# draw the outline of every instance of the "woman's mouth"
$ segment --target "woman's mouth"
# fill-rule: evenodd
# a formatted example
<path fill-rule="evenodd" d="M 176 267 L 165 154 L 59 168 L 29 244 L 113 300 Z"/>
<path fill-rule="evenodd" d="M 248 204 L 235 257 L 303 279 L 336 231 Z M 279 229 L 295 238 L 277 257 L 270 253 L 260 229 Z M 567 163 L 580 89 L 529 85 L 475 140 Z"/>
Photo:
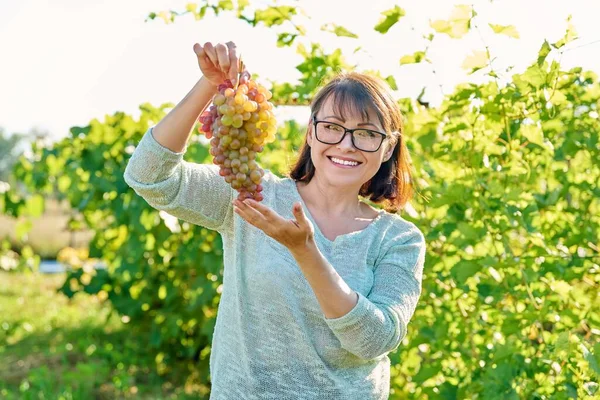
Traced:
<path fill-rule="evenodd" d="M 355 168 L 361 165 L 363 163 L 358 162 L 348 161 L 342 160 L 335 157 L 329 156 L 327 156 L 331 163 L 337 167 L 340 168 L 348 169 Z"/>

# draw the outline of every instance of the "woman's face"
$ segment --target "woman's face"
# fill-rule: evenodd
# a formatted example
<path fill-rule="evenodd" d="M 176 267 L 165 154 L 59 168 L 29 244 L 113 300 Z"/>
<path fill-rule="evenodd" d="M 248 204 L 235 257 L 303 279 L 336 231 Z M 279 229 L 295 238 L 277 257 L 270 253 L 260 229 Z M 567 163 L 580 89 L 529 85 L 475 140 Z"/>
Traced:
<path fill-rule="evenodd" d="M 315 136 L 315 126 L 311 119 L 309 126 L 307 141 L 311 148 L 311 158 L 316 170 L 315 175 L 320 179 L 335 187 L 346 187 L 358 191 L 362 185 L 371 179 L 378 171 L 382 163 L 388 160 L 391 156 L 393 149 L 390 145 L 388 140 L 384 140 L 377 152 L 369 152 L 360 150 L 353 146 L 350 133 L 346 133 L 341 142 L 337 144 L 326 144 L 317 140 Z M 333 110 L 331 97 L 324 101 L 322 108 L 316 114 L 316 119 L 320 121 L 326 121 L 341 125 L 348 129 L 363 128 L 385 133 L 376 114 L 370 109 L 368 120 L 364 120 L 360 113 L 347 113 L 346 118 Z M 351 161 L 354 165 L 341 165 L 335 162 L 342 160 Z"/>

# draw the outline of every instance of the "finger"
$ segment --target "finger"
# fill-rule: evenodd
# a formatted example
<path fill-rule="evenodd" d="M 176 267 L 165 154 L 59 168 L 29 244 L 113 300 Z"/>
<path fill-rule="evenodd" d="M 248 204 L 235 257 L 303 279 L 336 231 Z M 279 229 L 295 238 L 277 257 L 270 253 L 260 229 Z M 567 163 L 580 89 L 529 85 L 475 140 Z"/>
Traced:
<path fill-rule="evenodd" d="M 237 199 L 234 203 L 234 211 L 236 207 L 238 212 L 246 221 L 247 221 L 253 225 L 261 229 L 268 224 L 266 220 L 262 214 L 257 210 L 242 202 Z"/>
<path fill-rule="evenodd" d="M 299 224 L 304 225 L 308 225 L 308 221 L 305 214 L 304 213 L 301 203 L 296 202 L 294 205 L 293 211 Z"/>
<path fill-rule="evenodd" d="M 202 70 L 204 70 L 210 67 L 212 67 L 212 63 L 202 46 L 197 43 L 196 43 L 193 48 L 194 51 L 197 56 L 198 60 L 198 62 Z"/>
<path fill-rule="evenodd" d="M 227 47 L 221 43 L 218 43 L 215 49 L 218 61 L 219 66 L 220 64 L 220 69 L 227 75 L 229 74 L 230 64 Z"/>
<path fill-rule="evenodd" d="M 219 65 L 217 56 L 216 51 L 212 44 L 210 42 L 206 42 L 203 49 L 207 56 L 215 67 Z"/>
<path fill-rule="evenodd" d="M 265 205 L 252 199 L 248 198 L 243 200 L 243 203 L 246 203 L 247 206 L 252 208 L 260 212 L 267 221 L 271 220 L 276 219 L 283 221 L 283 218 L 281 217 L 274 211 Z"/>
<path fill-rule="evenodd" d="M 230 62 L 229 77 L 231 81 L 235 86 L 238 77 L 239 69 L 239 60 L 237 54 L 236 45 L 231 41 L 226 43 L 229 53 L 229 58 Z"/>

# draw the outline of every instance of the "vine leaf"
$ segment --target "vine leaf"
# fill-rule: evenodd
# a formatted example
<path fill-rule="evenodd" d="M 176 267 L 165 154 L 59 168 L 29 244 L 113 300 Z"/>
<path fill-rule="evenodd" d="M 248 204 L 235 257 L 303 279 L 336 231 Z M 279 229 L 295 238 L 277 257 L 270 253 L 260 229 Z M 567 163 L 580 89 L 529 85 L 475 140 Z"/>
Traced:
<path fill-rule="evenodd" d="M 478 70 L 483 68 L 488 65 L 488 57 L 486 51 L 474 51 L 471 55 L 467 56 L 462 65 L 462 68 L 470 70 L 470 75 Z"/>
<path fill-rule="evenodd" d="M 514 25 L 501 25 L 493 24 L 489 23 L 489 25 L 496 34 L 501 34 L 517 39 L 521 38 L 520 37 L 519 33 Z"/>
<path fill-rule="evenodd" d="M 430 25 L 436 32 L 446 34 L 452 38 L 461 38 L 468 33 L 472 19 L 476 14 L 471 6 L 467 5 L 459 5 L 454 8 L 449 20 L 437 20 L 429 23 Z"/>
<path fill-rule="evenodd" d="M 322 25 L 321 30 L 333 33 L 338 36 L 343 37 L 358 38 L 358 36 L 345 28 L 341 26 L 337 25 L 333 23 Z"/>
<path fill-rule="evenodd" d="M 401 65 L 410 64 L 420 63 L 421 61 L 425 60 L 425 52 L 423 51 L 417 51 L 415 53 L 401 57 L 400 62 Z"/>
<path fill-rule="evenodd" d="M 552 45 L 557 49 L 559 49 L 578 38 L 577 33 L 574 26 L 571 21 L 572 17 L 572 15 L 568 15 L 570 16 L 566 19 L 568 24 L 567 29 L 563 38 L 553 44 Z"/>
<path fill-rule="evenodd" d="M 374 29 L 379 32 L 383 34 L 387 33 L 390 28 L 399 21 L 400 18 L 406 15 L 405 10 L 400 7 L 396 5 L 394 8 L 384 11 L 380 14 L 384 15 Z"/>

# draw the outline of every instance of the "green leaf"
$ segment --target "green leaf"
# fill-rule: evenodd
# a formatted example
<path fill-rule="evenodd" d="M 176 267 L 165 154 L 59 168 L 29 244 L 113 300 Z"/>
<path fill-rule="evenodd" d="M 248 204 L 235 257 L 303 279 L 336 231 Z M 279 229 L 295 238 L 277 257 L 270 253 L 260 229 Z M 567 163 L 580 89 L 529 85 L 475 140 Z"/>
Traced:
<path fill-rule="evenodd" d="M 234 9 L 234 5 L 232 0 L 219 0 L 217 7 L 221 9 L 222 10 L 227 10 L 229 11 Z"/>
<path fill-rule="evenodd" d="M 345 28 L 341 26 L 331 23 L 322 25 L 321 30 L 333 33 L 338 36 L 343 37 L 357 38 L 359 37 L 355 34 L 349 31 Z"/>
<path fill-rule="evenodd" d="M 421 51 L 417 51 L 411 55 L 406 55 L 402 57 L 401 56 L 400 63 L 402 65 L 408 64 L 419 63 L 425 59 L 425 52 Z"/>
<path fill-rule="evenodd" d="M 470 70 L 470 73 L 474 73 L 474 72 L 487 66 L 488 64 L 488 57 L 486 51 L 474 51 L 471 55 L 467 56 L 462 65 L 462 68 L 465 69 Z"/>
<path fill-rule="evenodd" d="M 43 214 L 44 210 L 44 199 L 42 195 L 36 194 L 27 199 L 26 204 L 27 215 L 35 218 L 39 217 Z"/>
<path fill-rule="evenodd" d="M 453 10 L 449 21 L 452 23 L 463 23 L 466 21 L 470 21 L 475 15 L 475 14 L 471 5 L 456 5 Z"/>
<path fill-rule="evenodd" d="M 492 24 L 490 23 L 489 25 L 496 34 L 501 34 L 514 38 L 518 39 L 521 37 L 520 36 L 514 25 L 500 25 Z"/>
<path fill-rule="evenodd" d="M 17 239 L 22 241 L 26 240 L 27 233 L 31 230 L 32 226 L 32 222 L 29 219 L 25 220 L 18 221 L 15 227 L 15 234 L 17 238 Z"/>
<path fill-rule="evenodd" d="M 430 25 L 436 32 L 446 34 L 452 38 L 462 38 L 469 31 L 471 20 L 475 14 L 471 6 L 467 5 L 459 5 L 454 8 L 449 20 L 437 20 L 429 23 Z"/>
<path fill-rule="evenodd" d="M 431 29 L 432 27 L 436 32 L 451 35 L 452 29 L 451 25 L 448 21 L 442 20 L 438 20 L 430 22 Z"/>
<path fill-rule="evenodd" d="M 388 83 L 392 90 L 398 90 L 398 87 L 394 77 L 391 75 L 386 78 L 385 79 L 387 83 Z"/>
<path fill-rule="evenodd" d="M 422 383 L 437 375 L 440 371 L 440 367 L 438 365 L 422 364 L 420 369 L 418 373 L 412 378 L 414 382 Z"/>
<path fill-rule="evenodd" d="M 569 349 L 569 331 L 565 331 L 560 333 L 556 341 L 555 346 L 555 354 L 558 353 L 563 352 L 568 353 Z"/>
<path fill-rule="evenodd" d="M 545 40 L 543 44 L 538 53 L 538 57 L 537 62 L 538 66 L 542 66 L 546 58 L 551 51 L 551 48 L 548 42 Z"/>
<path fill-rule="evenodd" d="M 566 281 L 560 280 L 556 280 L 558 281 L 551 282 L 550 286 L 551 290 L 552 290 L 558 294 L 559 294 L 559 296 L 565 300 L 567 300 L 572 289 L 571 285 L 569 285 Z"/>
<path fill-rule="evenodd" d="M 557 49 L 559 49 L 576 39 L 577 39 L 577 33 L 574 26 L 571 21 L 572 17 L 570 14 L 567 20 L 568 25 L 564 36 L 558 41 L 553 44 L 553 46 Z"/>
<path fill-rule="evenodd" d="M 541 128 L 536 125 L 521 125 L 519 131 L 523 137 L 525 137 L 529 142 L 537 144 L 544 147 L 544 136 Z"/>
<path fill-rule="evenodd" d="M 392 26 L 397 23 L 400 18 L 406 15 L 405 10 L 396 5 L 394 8 L 384 11 L 381 13 L 383 16 L 375 27 L 374 29 L 379 32 L 383 34 L 387 33 Z"/>
<path fill-rule="evenodd" d="M 597 377 L 600 377 L 600 367 L 596 359 L 593 354 L 589 351 L 585 344 L 582 342 L 580 346 L 584 359 L 588 362 L 591 369 Z"/>
<path fill-rule="evenodd" d="M 298 35 L 297 34 L 287 33 L 280 33 L 282 34 L 278 34 L 277 45 L 277 47 L 280 47 L 291 46 Z"/>
<path fill-rule="evenodd" d="M 539 88 L 546 83 L 547 75 L 545 71 L 541 67 L 536 64 L 531 65 L 523 74 L 519 75 L 515 79 L 514 77 L 515 81 L 520 80 L 526 83 L 534 88 Z"/>
<path fill-rule="evenodd" d="M 286 21 L 291 20 L 292 16 L 296 14 L 296 8 L 291 6 L 276 6 L 272 7 L 269 7 L 265 9 L 255 11 L 254 24 L 260 22 L 264 23 L 268 27 L 282 24 Z"/>
<path fill-rule="evenodd" d="M 452 267 L 451 272 L 452 276 L 459 285 L 465 284 L 467 279 L 471 277 L 481 270 L 482 266 L 478 263 L 474 261 L 465 260 L 461 260 Z"/>

